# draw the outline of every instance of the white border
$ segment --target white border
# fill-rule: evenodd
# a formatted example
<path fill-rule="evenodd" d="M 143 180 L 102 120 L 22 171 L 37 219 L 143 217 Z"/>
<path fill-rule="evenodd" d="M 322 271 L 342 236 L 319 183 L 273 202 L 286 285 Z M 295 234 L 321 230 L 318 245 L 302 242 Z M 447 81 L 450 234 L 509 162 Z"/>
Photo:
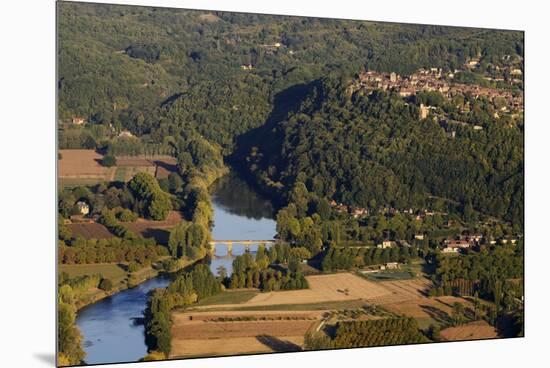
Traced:
<path fill-rule="evenodd" d="M 115 365 L 119 367 L 225 367 L 229 366 L 273 368 L 301 366 L 306 367 L 339 367 L 343 365 L 423 367 L 434 364 L 451 367 L 482 366 L 517 367 L 532 362 L 547 361 L 543 353 L 547 348 L 548 324 L 548 251 L 547 228 L 549 204 L 547 190 L 549 120 L 548 115 L 548 71 L 547 10 L 534 2 L 465 0 L 458 2 L 428 1 L 378 1 L 374 2 L 343 0 L 327 2 L 286 0 L 258 1 L 173 0 L 121 1 L 97 1 L 98 2 L 251 12 L 448 25 L 485 27 L 526 30 L 526 237 L 527 243 L 526 272 L 526 338 L 522 339 L 344 350 L 339 351 L 190 360 L 136 365 Z M 2 119 L 0 150 L 2 163 L 0 214 L 2 228 L 1 247 L 2 296 L 0 304 L 2 348 L 1 365 L 7 367 L 53 367 L 54 341 L 54 292 L 55 158 L 54 108 L 55 104 L 55 5 L 53 0 L 13 0 L 2 4 L 0 23 L 2 39 L 0 86 Z"/>

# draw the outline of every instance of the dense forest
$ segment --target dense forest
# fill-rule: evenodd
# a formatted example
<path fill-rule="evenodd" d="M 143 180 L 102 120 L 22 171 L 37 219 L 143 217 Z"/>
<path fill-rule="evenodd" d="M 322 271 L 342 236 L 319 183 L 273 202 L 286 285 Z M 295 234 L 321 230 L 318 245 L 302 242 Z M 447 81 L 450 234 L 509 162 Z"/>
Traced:
<path fill-rule="evenodd" d="M 485 129 L 480 132 L 462 128 L 452 140 L 447 138 L 443 129 L 427 120 L 419 121 L 417 107 L 426 98 L 421 96 L 410 104 L 390 93 L 348 96 L 345 92 L 349 80 L 360 70 L 392 71 L 406 74 L 423 67 L 436 67 L 448 70 L 460 69 L 471 58 L 479 58 L 479 66 L 473 75 L 482 76 L 491 67 L 498 67 L 511 57 L 521 58 L 523 54 L 523 33 L 515 32 L 418 25 L 383 24 L 372 22 L 193 11 L 184 10 L 64 3 L 59 5 L 60 19 L 59 75 L 60 117 L 63 122 L 81 116 L 89 123 L 82 129 L 60 128 L 60 145 L 103 149 L 114 154 L 156 152 L 178 155 L 182 166 L 202 166 L 237 151 L 233 158 L 238 161 L 248 160 L 247 168 L 265 190 L 275 192 L 284 200 L 296 182 L 302 181 L 318 195 L 362 207 L 397 206 L 424 206 L 427 195 L 439 196 L 472 205 L 480 212 L 507 219 L 520 227 L 523 221 L 523 132 L 518 128 L 496 123 L 484 111 L 482 103 L 469 119 L 481 119 Z M 115 135 L 124 129 L 136 136 L 133 144 Z"/>
<path fill-rule="evenodd" d="M 235 137 L 263 124 L 272 112 L 276 94 L 290 87 L 306 84 L 333 71 L 351 76 L 362 68 L 407 74 L 421 67 L 459 68 L 470 58 L 479 57 L 482 68 L 489 63 L 499 64 L 503 55 L 523 55 L 523 35 L 519 32 L 512 32 L 419 25 L 405 25 L 359 21 L 304 18 L 215 12 L 211 13 L 174 9 L 62 3 L 59 7 L 59 70 L 60 116 L 63 121 L 79 115 L 96 124 L 127 129 L 150 142 L 162 143 L 165 136 L 155 133 L 165 125 L 176 125 L 161 118 L 169 114 L 177 115 L 207 139 L 231 151 Z M 252 65 L 252 70 L 241 69 L 242 65 Z"/>
<path fill-rule="evenodd" d="M 359 207 L 373 209 L 390 206 L 398 208 L 425 208 L 429 195 L 447 198 L 471 206 L 480 212 L 513 222 L 519 230 L 523 223 L 523 132 L 517 127 L 512 127 L 495 122 L 488 122 L 486 130 L 476 131 L 466 128 L 459 130 L 454 138 L 449 138 L 442 127 L 429 119 L 418 120 L 418 107 L 391 92 L 376 92 L 369 95 L 347 95 L 345 81 L 337 77 L 326 77 L 313 84 L 310 93 L 304 97 L 300 106 L 289 118 L 271 126 L 266 126 L 259 144 L 252 143 L 246 158 L 249 169 L 268 191 L 290 198 L 291 190 L 299 182 L 304 183 L 309 191 L 316 193 L 319 197 L 326 197 Z"/>

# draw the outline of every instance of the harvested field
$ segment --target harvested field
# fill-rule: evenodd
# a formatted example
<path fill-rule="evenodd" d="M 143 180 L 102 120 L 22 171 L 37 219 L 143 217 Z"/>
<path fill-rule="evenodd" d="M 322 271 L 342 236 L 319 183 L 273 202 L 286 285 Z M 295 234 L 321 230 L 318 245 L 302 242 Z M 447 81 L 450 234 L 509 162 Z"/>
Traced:
<path fill-rule="evenodd" d="M 253 337 L 229 338 L 227 339 L 223 338 L 206 340 L 204 339 L 195 339 L 173 340 L 170 358 L 180 357 L 230 355 L 234 355 L 256 353 L 264 353 L 290 351 L 296 351 L 301 350 L 304 342 L 304 338 L 302 334 L 301 336 L 287 336 L 282 339 L 273 336 Z"/>
<path fill-rule="evenodd" d="M 224 311 L 304 311 L 313 310 L 320 311 L 346 309 L 356 309 L 364 307 L 368 302 L 360 298 L 354 300 L 328 301 L 315 303 L 295 304 L 280 304 L 256 306 L 249 306 L 245 303 L 239 304 L 240 305 L 232 304 L 228 307 L 223 305 L 213 305 L 209 308 L 194 307 L 193 310 Z"/>
<path fill-rule="evenodd" d="M 70 230 L 74 237 L 81 236 L 86 239 L 105 239 L 112 238 L 114 235 L 110 233 L 106 227 L 101 224 L 93 222 L 87 223 L 74 223 L 66 225 Z"/>
<path fill-rule="evenodd" d="M 195 324 L 174 324 L 172 331 L 173 339 L 203 339 L 226 338 L 245 337 L 265 335 L 285 336 L 302 335 L 306 332 L 313 322 L 309 320 L 283 320 L 279 321 L 249 321 L 227 322 L 207 322 L 201 321 Z"/>
<path fill-rule="evenodd" d="M 146 220 L 148 219 L 139 218 L 134 222 L 123 222 L 122 224 L 129 230 L 142 235 L 147 238 L 155 238 L 158 243 L 167 243 L 169 234 L 169 230 L 178 224 L 184 219 L 181 213 L 177 211 L 170 211 L 166 219 L 162 221 Z"/>
<path fill-rule="evenodd" d="M 416 318 L 421 328 L 425 328 L 432 324 L 445 324 L 450 322 L 450 316 L 452 312 L 453 303 L 458 302 L 463 304 L 467 308 L 472 308 L 471 303 L 465 299 L 458 297 L 449 296 L 435 297 L 427 297 L 427 291 L 431 285 L 431 281 L 427 279 L 417 279 L 413 280 L 407 280 L 383 282 L 379 284 L 387 288 L 389 294 L 369 300 L 373 303 L 381 306 L 390 312 L 400 315 Z"/>
<path fill-rule="evenodd" d="M 309 285 L 309 289 L 260 293 L 245 303 L 234 305 L 229 304 L 225 305 L 218 305 L 215 307 L 250 307 L 289 304 L 308 304 L 324 302 L 364 299 L 368 300 L 390 295 L 390 292 L 379 283 L 371 282 L 350 273 L 336 273 L 338 274 L 306 276 Z M 205 306 L 201 308 L 209 308 L 209 306 Z"/>
<path fill-rule="evenodd" d="M 143 156 L 129 157 L 117 157 L 117 165 L 111 168 L 103 167 L 100 163 L 104 156 L 92 150 L 80 149 L 74 150 L 60 150 L 61 158 L 59 161 L 59 176 L 63 185 L 78 185 L 84 180 L 85 184 L 90 185 L 105 181 L 129 181 L 133 176 L 139 172 L 147 172 L 159 178 L 165 178 L 172 172 L 177 170 L 176 163 L 176 159 L 170 156 L 161 156 L 147 157 Z"/>
<path fill-rule="evenodd" d="M 172 356 L 230 355 L 257 352 L 292 351 L 302 350 L 304 333 L 323 315 L 324 311 L 304 311 L 300 312 L 282 311 L 262 311 L 240 312 L 235 311 L 219 312 L 208 312 L 177 312 L 172 314 L 173 321 L 172 334 Z M 207 321 L 221 317 L 230 318 L 242 317 L 269 318 L 272 320 L 261 321 L 243 321 L 217 322 Z M 273 320 L 278 318 L 295 318 L 298 320 Z"/>
<path fill-rule="evenodd" d="M 490 325 L 484 321 L 476 321 L 464 325 L 456 327 L 452 327 L 442 330 L 440 334 L 443 340 L 450 341 L 468 340 L 481 339 L 488 339 L 497 338 L 498 336 L 497 332 L 494 327 Z"/>
<path fill-rule="evenodd" d="M 320 310 L 302 311 L 244 311 L 200 311 L 195 311 L 175 312 L 171 315 L 173 316 L 174 325 L 179 324 L 194 324 L 201 323 L 205 320 L 223 317 L 245 317 L 249 316 L 254 317 L 266 317 L 272 318 L 284 317 L 282 318 L 290 317 L 294 317 L 308 319 L 314 318 L 317 319 L 321 318 L 327 311 Z"/>
<path fill-rule="evenodd" d="M 71 150 L 60 150 L 61 158 L 59 161 L 59 168 L 58 172 L 59 178 L 66 179 L 94 179 L 98 182 L 105 181 L 111 181 L 115 171 L 115 168 L 109 168 L 103 167 L 100 163 L 103 156 L 93 150 L 77 149 Z"/>
<path fill-rule="evenodd" d="M 134 157 L 117 157 L 117 167 L 120 169 L 124 168 L 126 171 L 127 181 L 131 179 L 137 172 L 147 172 L 159 179 L 168 177 L 169 173 L 177 171 L 177 161 L 174 157 L 168 156 L 156 156 L 152 157 L 140 156 Z"/>
<path fill-rule="evenodd" d="M 422 298 L 426 296 L 431 284 L 430 280 L 423 278 L 418 279 L 377 282 L 375 284 L 385 289 L 387 293 L 375 298 L 371 298 L 370 301 L 379 304 L 388 304 L 400 302 Z"/>

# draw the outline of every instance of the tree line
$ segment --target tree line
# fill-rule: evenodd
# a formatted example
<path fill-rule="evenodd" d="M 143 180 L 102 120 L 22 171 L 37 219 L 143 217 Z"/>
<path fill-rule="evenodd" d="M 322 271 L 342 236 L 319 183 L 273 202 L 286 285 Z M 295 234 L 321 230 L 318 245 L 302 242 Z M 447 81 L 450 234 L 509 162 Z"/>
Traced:
<path fill-rule="evenodd" d="M 74 293 L 70 285 L 66 284 L 59 288 L 58 295 L 57 316 L 58 330 L 58 365 L 77 365 L 82 364 L 85 354 L 81 346 L 82 336 L 76 324 L 76 310 Z"/>
<path fill-rule="evenodd" d="M 383 249 L 374 247 L 354 248 L 341 247 L 331 246 L 326 252 L 323 257 L 321 265 L 323 271 L 348 270 L 355 268 L 360 268 L 365 266 L 374 265 L 385 264 L 389 262 L 395 262 L 406 263 L 414 259 L 419 257 L 419 252 L 417 247 L 413 246 L 412 247 L 398 246 Z"/>
<path fill-rule="evenodd" d="M 149 265 L 157 261 L 160 257 L 169 255 L 167 248 L 156 244 L 154 239 L 145 239 L 141 238 L 131 239 L 123 239 L 115 237 L 107 239 L 91 239 L 87 240 L 79 237 L 74 240 L 70 246 L 62 245 L 58 246 L 58 262 L 64 264 L 90 264 L 97 263 L 136 262 L 142 265 Z"/>
<path fill-rule="evenodd" d="M 200 264 L 195 266 L 191 272 L 185 272 L 179 276 L 166 288 L 153 290 L 148 300 L 147 308 L 145 312 L 146 326 L 146 340 L 150 353 L 159 352 L 164 354 L 164 358 L 168 357 L 171 349 L 171 311 L 175 308 L 183 307 L 194 303 L 205 298 L 216 294 L 221 291 L 221 283 L 211 272 L 208 265 Z"/>
<path fill-rule="evenodd" d="M 325 334 L 319 335 L 308 333 L 305 338 L 305 349 L 310 350 L 359 347 L 397 345 L 421 343 L 429 341 L 420 330 L 416 320 L 409 317 L 397 317 L 395 318 L 387 318 L 375 320 L 359 321 L 339 321 L 336 325 L 335 333 L 331 336 Z"/>

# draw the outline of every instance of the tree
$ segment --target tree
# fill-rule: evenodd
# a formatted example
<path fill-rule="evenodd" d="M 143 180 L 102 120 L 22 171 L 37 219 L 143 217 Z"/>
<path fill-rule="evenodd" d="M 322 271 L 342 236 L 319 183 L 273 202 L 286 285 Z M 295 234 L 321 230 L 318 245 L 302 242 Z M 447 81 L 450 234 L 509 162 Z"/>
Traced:
<path fill-rule="evenodd" d="M 462 303 L 456 302 L 453 305 L 452 317 L 454 325 L 462 325 L 464 322 L 464 306 Z"/>
<path fill-rule="evenodd" d="M 77 365 L 81 363 L 85 355 L 85 353 L 81 346 L 81 342 L 82 338 L 79 330 L 75 323 L 76 317 L 76 309 L 73 304 L 66 303 L 61 300 L 58 303 L 58 345 L 59 353 L 63 355 L 64 359 L 67 359 L 71 365 Z"/>
<path fill-rule="evenodd" d="M 224 280 L 227 276 L 228 275 L 226 267 L 222 265 L 219 265 L 216 270 L 219 278 L 222 280 Z"/>
<path fill-rule="evenodd" d="M 157 180 L 150 173 L 140 172 L 133 177 L 128 184 L 128 188 L 132 191 L 134 195 L 140 203 L 140 211 L 142 216 L 151 218 L 154 220 L 163 220 L 167 217 L 168 213 L 172 208 L 169 194 L 163 191 L 160 187 Z"/>
<path fill-rule="evenodd" d="M 113 286 L 112 280 L 105 278 L 101 280 L 99 284 L 99 289 L 106 291 L 108 291 L 112 290 Z"/>
<path fill-rule="evenodd" d="M 436 342 L 440 341 L 441 337 L 440 336 L 440 327 L 437 325 L 430 324 L 428 331 L 428 335 L 432 340 Z"/>
<path fill-rule="evenodd" d="M 289 260 L 288 266 L 290 273 L 291 271 L 294 275 L 295 274 L 298 272 L 300 262 L 298 257 L 293 255 L 292 255 Z"/>
<path fill-rule="evenodd" d="M 116 157 L 112 155 L 106 155 L 102 158 L 101 163 L 102 165 L 106 167 L 112 167 L 116 165 L 117 163 Z"/>

